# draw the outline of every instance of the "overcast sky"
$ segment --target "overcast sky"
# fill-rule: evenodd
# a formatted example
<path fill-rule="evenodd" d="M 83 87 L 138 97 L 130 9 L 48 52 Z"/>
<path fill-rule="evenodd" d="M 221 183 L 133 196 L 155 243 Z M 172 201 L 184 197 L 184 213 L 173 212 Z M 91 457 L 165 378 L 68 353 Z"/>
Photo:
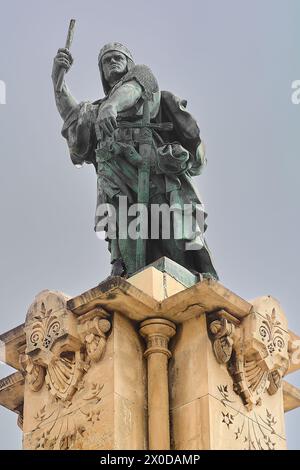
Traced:
<path fill-rule="evenodd" d="M 136 62 L 150 65 L 162 89 L 167 89 L 188 101 L 188 108 L 197 118 L 207 150 L 208 166 L 196 182 L 209 213 L 207 239 L 222 283 L 247 300 L 269 294 L 279 299 L 288 317 L 290 328 L 300 334 L 299 295 L 299 241 L 300 107 L 291 103 L 291 83 L 300 77 L 300 37 L 299 32 L 300 2 L 296 0 L 169 0 L 87 1 L 69 0 L 0 0 L 0 78 L 6 85 L 6 104 L 0 104 L 1 264 L 1 310 L 0 329 L 2 333 L 23 322 L 28 307 L 37 293 L 46 288 L 76 295 L 94 286 L 108 275 L 110 267 L 105 243 L 97 239 L 92 228 L 96 199 L 96 178 L 92 166 L 75 169 L 70 160 L 66 145 L 60 134 L 61 122 L 55 107 L 50 76 L 53 58 L 58 48 L 63 47 L 70 18 L 77 20 L 72 52 L 75 60 L 67 79 L 73 94 L 79 100 L 95 100 L 103 95 L 97 65 L 97 55 L 103 44 L 112 41 L 122 42 L 132 49 Z M 0 449 L 21 448 L 21 434 L 16 425 L 16 415 L 0 408 Z M 286 414 L 288 447 L 300 449 L 299 419 L 300 409 Z M 300 373 L 287 378 L 300 387 Z M 0 377 L 10 372 L 0 364 Z"/>

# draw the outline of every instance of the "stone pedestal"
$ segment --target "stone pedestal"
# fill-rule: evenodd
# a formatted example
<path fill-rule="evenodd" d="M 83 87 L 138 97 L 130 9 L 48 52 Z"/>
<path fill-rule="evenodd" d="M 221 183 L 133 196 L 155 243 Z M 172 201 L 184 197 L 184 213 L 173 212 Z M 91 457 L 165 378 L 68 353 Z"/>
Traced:
<path fill-rule="evenodd" d="M 25 330 L 27 338 L 26 355 L 22 356 L 23 367 L 26 372 L 26 383 L 24 391 L 24 436 L 23 443 L 25 449 L 146 449 L 146 394 L 145 363 L 143 359 L 144 345 L 131 320 L 116 312 L 112 317 L 100 308 L 94 308 L 78 318 L 67 306 L 67 298 L 62 294 L 46 291 L 38 295 L 27 316 Z"/>
<path fill-rule="evenodd" d="M 247 302 L 214 280 L 199 281 L 194 275 L 170 260 L 164 258 L 126 280 L 118 277 L 109 278 L 98 286 L 74 298 L 70 298 L 59 292 L 43 291 L 37 296 L 28 311 L 25 323 L 1 336 L 3 361 L 19 370 L 0 381 L 0 404 L 19 414 L 19 425 L 23 427 L 23 449 L 195 449 L 286 449 L 284 422 L 284 410 L 290 410 L 300 405 L 300 391 L 282 380 L 283 375 L 300 368 L 292 358 L 299 357 L 299 337 L 288 330 L 285 316 L 278 302 L 270 296 Z"/>
<path fill-rule="evenodd" d="M 259 317 L 259 322 L 254 333 L 254 345 L 246 344 L 245 332 L 243 332 L 243 340 L 241 358 L 236 357 L 239 353 L 237 343 L 230 344 L 230 337 L 226 337 L 226 333 L 218 339 L 208 335 L 209 320 L 203 315 L 191 319 L 178 326 L 177 335 L 171 348 L 173 356 L 170 362 L 170 396 L 172 447 L 176 449 L 257 449 L 286 449 L 282 384 L 280 378 L 272 390 L 270 373 L 268 367 L 264 362 L 264 354 L 266 362 L 274 358 L 266 352 L 270 342 L 265 350 L 259 329 L 263 335 L 272 321 L 252 311 L 248 317 L 250 321 L 258 321 L 253 317 Z M 284 341 L 287 349 L 287 333 L 279 329 L 278 341 Z M 280 362 L 287 372 L 288 360 L 287 350 L 285 350 L 286 361 Z M 269 299 L 271 305 L 278 305 L 273 299 Z M 277 318 L 282 318 L 279 305 Z M 261 306 L 262 299 L 257 303 Z"/>

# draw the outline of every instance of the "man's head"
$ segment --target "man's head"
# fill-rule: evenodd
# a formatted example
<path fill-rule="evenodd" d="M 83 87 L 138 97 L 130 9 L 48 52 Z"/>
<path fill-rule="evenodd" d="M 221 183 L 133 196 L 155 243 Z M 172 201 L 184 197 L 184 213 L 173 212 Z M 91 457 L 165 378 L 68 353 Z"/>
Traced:
<path fill-rule="evenodd" d="M 110 86 L 113 86 L 127 71 L 127 58 L 122 52 L 116 51 L 110 51 L 105 53 L 101 60 L 101 63 L 104 77 Z"/>
<path fill-rule="evenodd" d="M 109 43 L 104 46 L 101 50 L 98 57 L 98 63 L 103 85 L 104 90 L 106 95 L 112 87 L 126 72 L 132 68 L 134 64 L 132 56 L 129 50 L 125 46 L 120 43 Z"/>

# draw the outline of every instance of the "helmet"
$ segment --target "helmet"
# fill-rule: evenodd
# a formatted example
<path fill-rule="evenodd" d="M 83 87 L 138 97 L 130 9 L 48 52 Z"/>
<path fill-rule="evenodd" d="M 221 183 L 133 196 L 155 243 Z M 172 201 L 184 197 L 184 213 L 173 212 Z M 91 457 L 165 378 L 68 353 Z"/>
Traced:
<path fill-rule="evenodd" d="M 127 60 L 127 71 L 128 71 L 135 65 L 133 59 L 131 52 L 127 49 L 127 47 L 117 42 L 113 42 L 106 44 L 100 51 L 98 57 L 98 64 L 100 72 L 103 88 L 106 95 L 109 93 L 110 87 L 104 76 L 102 65 L 102 58 L 107 52 L 116 51 L 120 52 L 126 56 Z"/>
<path fill-rule="evenodd" d="M 120 43 L 116 42 L 112 42 L 103 46 L 98 56 L 98 64 L 100 64 L 102 58 L 107 52 L 116 51 L 123 53 L 126 57 L 133 61 L 133 58 L 131 53 L 126 46 L 125 46 Z"/>

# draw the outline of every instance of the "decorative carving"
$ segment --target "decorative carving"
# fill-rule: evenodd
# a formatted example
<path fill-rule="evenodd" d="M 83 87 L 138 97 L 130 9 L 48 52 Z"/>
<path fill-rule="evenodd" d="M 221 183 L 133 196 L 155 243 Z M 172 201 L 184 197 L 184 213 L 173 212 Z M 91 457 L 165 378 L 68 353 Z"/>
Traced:
<path fill-rule="evenodd" d="M 226 424 L 227 426 L 228 429 L 230 426 L 234 421 L 234 416 L 228 412 L 226 413 L 222 412 L 222 422 Z"/>
<path fill-rule="evenodd" d="M 100 360 L 104 353 L 106 342 L 106 334 L 110 328 L 110 324 L 107 313 L 101 309 L 97 309 L 79 318 L 66 308 L 67 297 L 62 294 L 43 291 L 37 297 L 28 312 L 25 327 L 27 346 L 25 352 L 22 356 L 21 361 L 24 372 L 25 371 L 27 383 L 33 391 L 39 391 L 45 382 L 54 397 L 68 404 L 76 392 L 81 386 L 82 378 L 89 367 L 91 361 L 96 362 Z"/>
<path fill-rule="evenodd" d="M 89 426 L 101 420 L 101 408 L 98 406 L 101 401 L 101 393 L 104 385 L 94 383 L 90 384 L 86 384 L 80 391 L 78 398 L 80 405 L 74 404 L 70 404 L 67 414 L 62 400 L 56 405 L 49 409 L 44 404 L 35 416 L 37 422 L 36 433 L 32 437 L 33 441 L 31 447 L 35 449 L 52 450 L 59 450 L 82 449 L 84 446 L 84 441 L 85 435 Z"/>
<path fill-rule="evenodd" d="M 268 392 L 271 395 L 275 394 L 279 388 L 281 384 L 282 381 L 282 377 L 279 371 L 275 370 L 271 372 L 270 372 L 268 376 L 269 381 Z"/>
<path fill-rule="evenodd" d="M 82 340 L 85 344 L 87 353 L 90 359 L 95 362 L 98 362 L 101 358 L 104 352 L 106 343 L 106 334 L 110 329 L 111 325 L 109 321 L 103 318 L 99 315 L 102 311 L 95 309 L 93 318 L 89 315 L 88 319 L 84 320 L 84 317 L 79 329 L 79 333 Z"/>
<path fill-rule="evenodd" d="M 45 376 L 45 368 L 38 364 L 34 364 L 31 358 L 25 354 L 21 354 L 20 357 L 20 364 L 27 377 L 27 382 L 33 391 L 39 391 L 43 385 Z"/>
<path fill-rule="evenodd" d="M 223 316 L 223 312 L 214 315 L 209 324 L 209 330 L 213 345 L 213 349 L 218 363 L 226 363 L 233 380 L 233 389 L 241 397 L 245 407 L 249 410 L 262 403 L 262 397 L 266 390 L 270 395 L 275 394 L 280 387 L 281 381 L 289 366 L 288 347 L 288 334 L 283 327 L 283 314 L 277 301 L 269 296 L 264 302 L 264 314 L 254 311 L 244 318 L 240 326 L 235 326 Z"/>
<path fill-rule="evenodd" d="M 82 398 L 85 400 L 96 400 L 96 404 L 97 403 L 101 400 L 101 396 L 100 396 L 104 385 L 102 383 L 102 385 L 95 383 L 94 382 L 91 386 L 90 391 Z"/>
<path fill-rule="evenodd" d="M 86 431 L 85 427 L 81 425 L 75 425 L 72 430 L 67 430 L 64 432 L 58 432 L 58 434 L 53 433 L 51 428 L 41 433 L 36 439 L 34 447 L 35 450 L 68 450 L 82 448 L 84 435 Z"/>
<path fill-rule="evenodd" d="M 240 404 L 235 400 L 230 399 L 230 393 L 227 385 L 221 385 L 217 387 L 220 401 L 224 408 L 220 412 L 220 422 L 227 427 L 227 431 L 232 433 L 234 439 L 243 442 L 245 450 L 274 450 L 276 447 L 276 440 L 275 435 L 277 434 L 276 430 L 277 421 L 274 415 L 266 408 L 263 409 L 258 413 L 252 410 L 247 416 Z"/>
<path fill-rule="evenodd" d="M 86 431 L 85 427 L 80 425 L 75 427 L 76 428 L 72 431 L 66 431 L 62 436 L 59 441 L 59 450 L 70 450 L 74 448 L 76 444 L 77 449 L 78 447 L 78 441 L 83 440 L 84 436 L 84 434 Z"/>
<path fill-rule="evenodd" d="M 88 368 L 88 364 L 84 362 L 83 352 L 79 351 L 68 351 L 66 352 L 62 352 L 58 358 L 54 356 L 48 364 L 46 376 L 45 377 L 45 381 L 50 391 L 55 397 L 64 401 L 70 400 L 76 391 L 78 384 L 82 378 L 83 375 Z"/>
<path fill-rule="evenodd" d="M 232 336 L 236 327 L 225 318 L 221 318 L 213 321 L 210 325 L 210 330 L 213 336 L 213 347 L 216 358 L 219 363 L 226 363 L 230 360 L 232 353 L 233 345 L 233 341 Z"/>
<path fill-rule="evenodd" d="M 36 441 L 35 450 L 43 449 L 44 450 L 53 450 L 55 445 L 56 439 L 55 437 L 51 437 L 51 432 L 52 431 L 49 430 L 45 431 L 38 437 Z"/>

